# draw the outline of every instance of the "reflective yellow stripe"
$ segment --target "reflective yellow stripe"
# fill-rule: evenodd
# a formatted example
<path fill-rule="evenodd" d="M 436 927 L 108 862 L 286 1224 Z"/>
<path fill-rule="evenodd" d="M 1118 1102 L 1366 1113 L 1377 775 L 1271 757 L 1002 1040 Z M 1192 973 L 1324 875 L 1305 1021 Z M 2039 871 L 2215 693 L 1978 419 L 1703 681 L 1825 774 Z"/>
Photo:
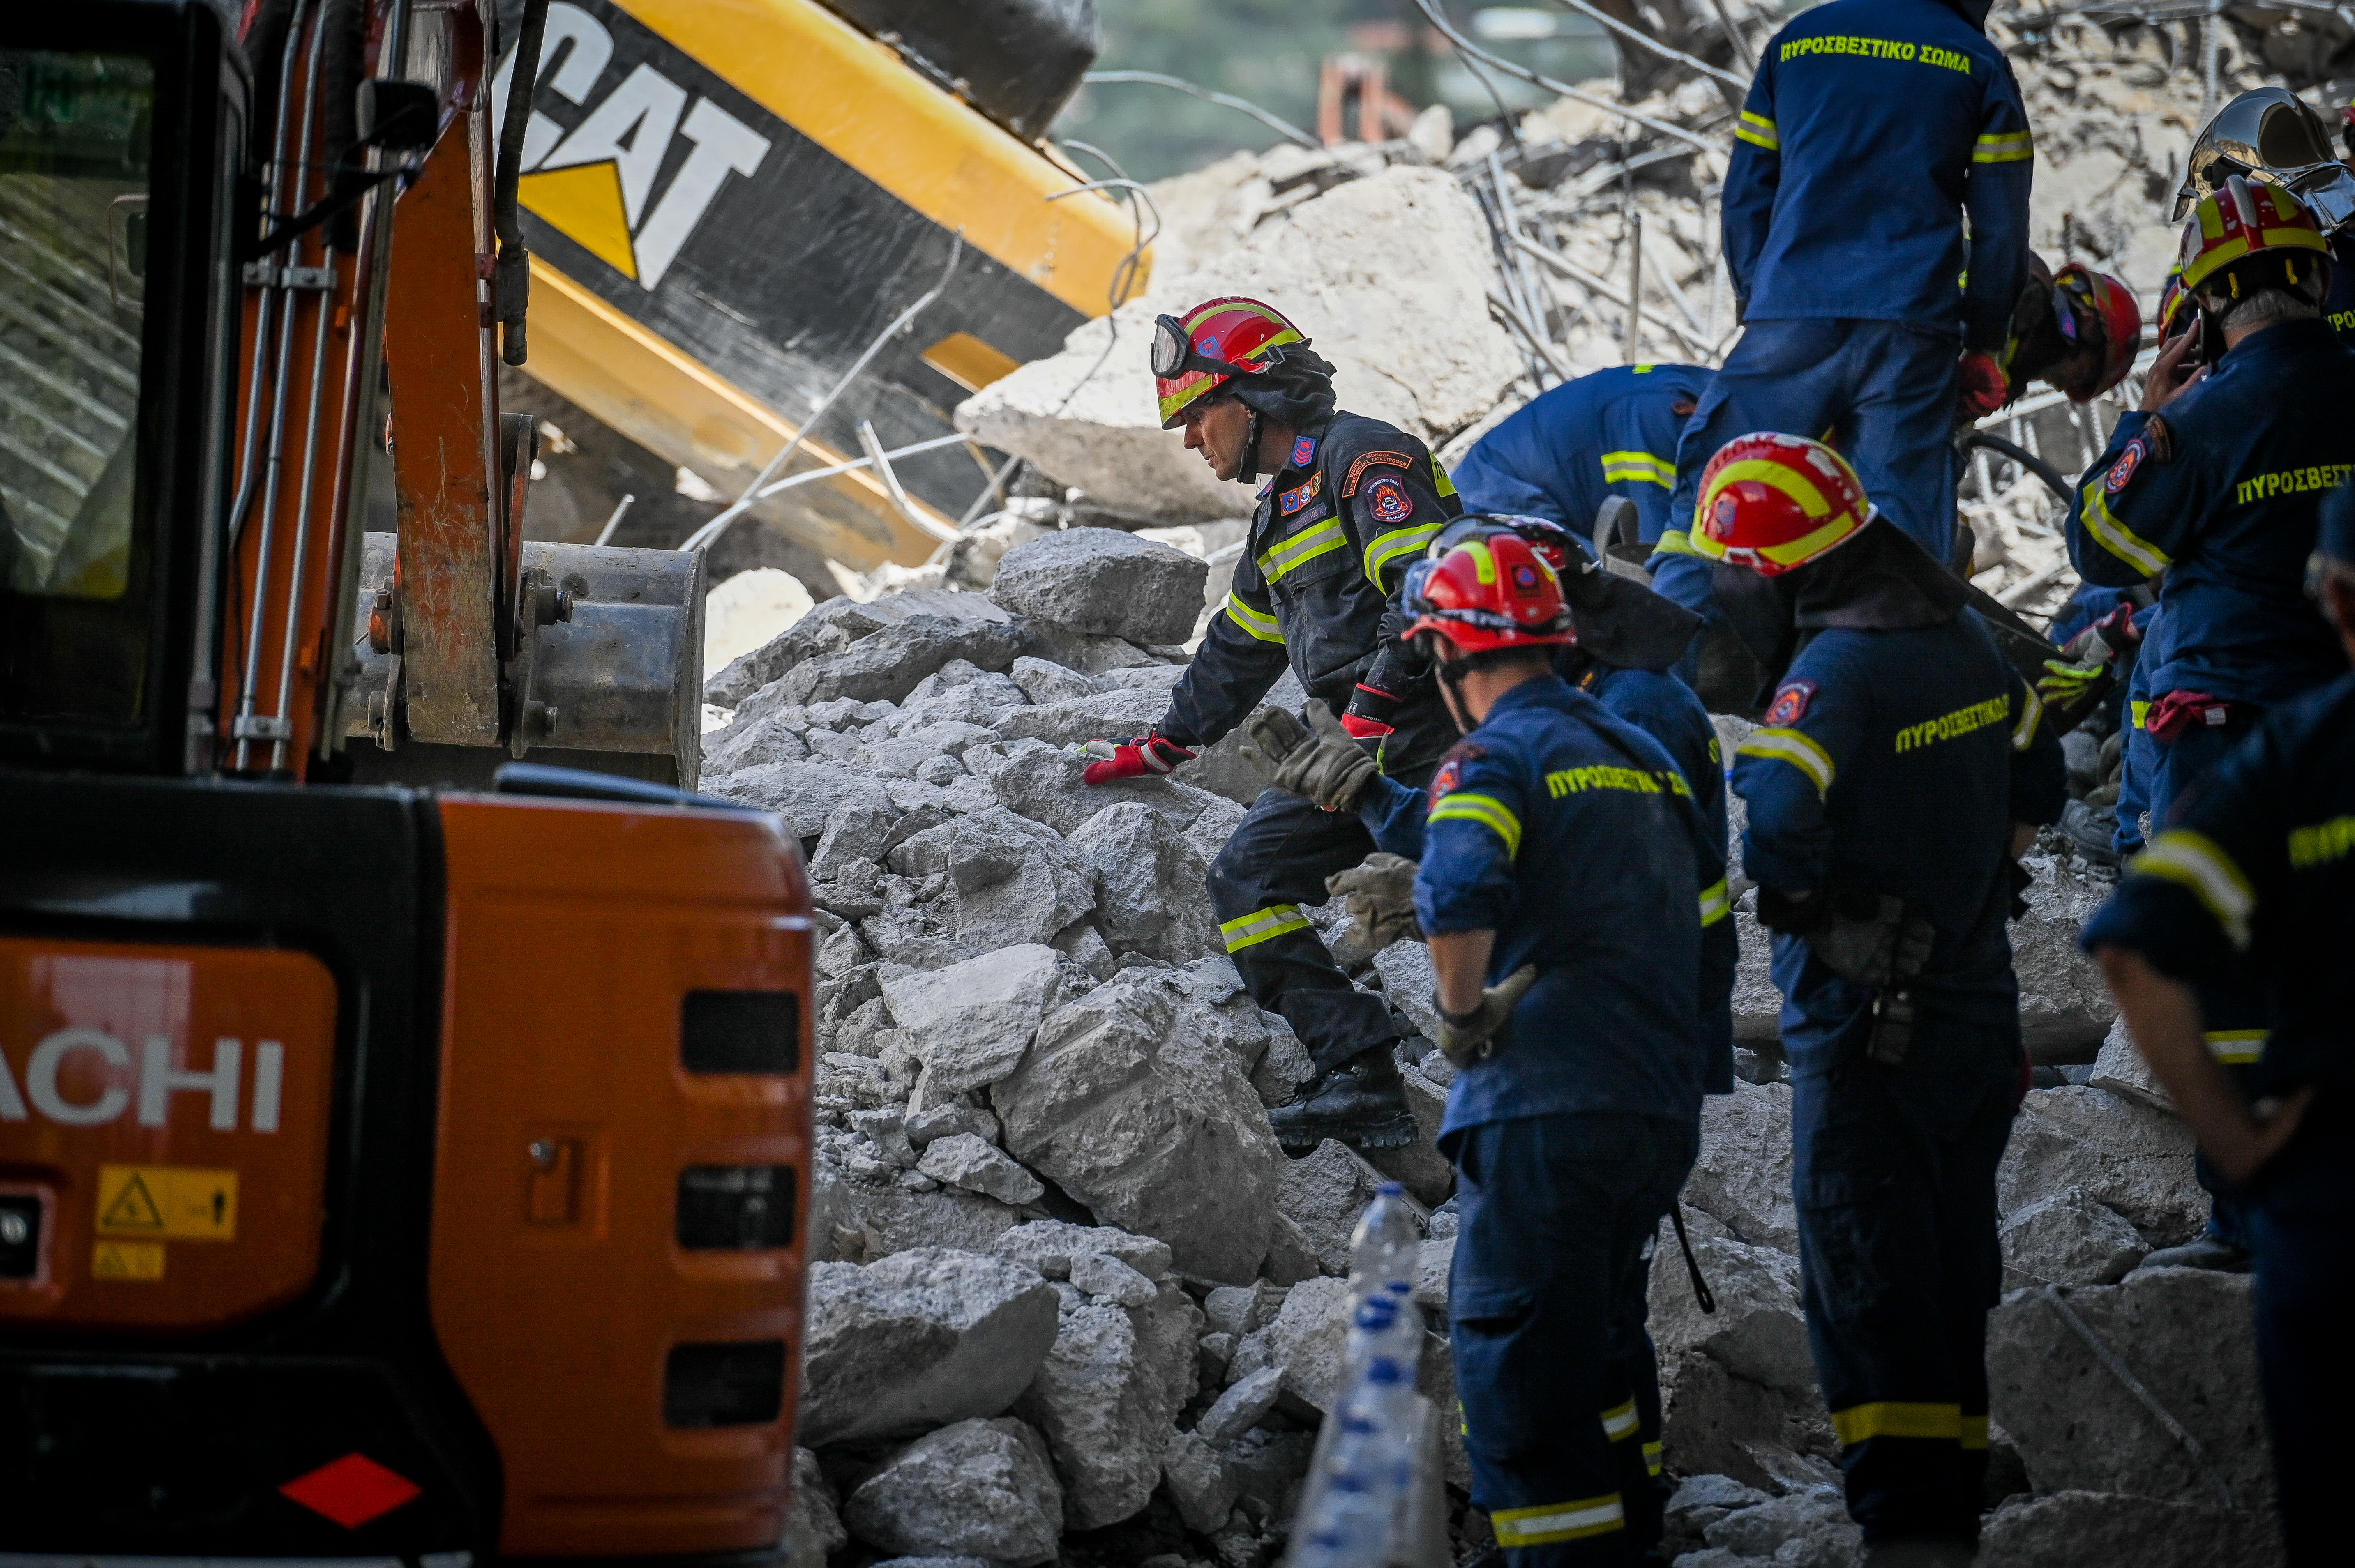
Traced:
<path fill-rule="evenodd" d="M 1657 554 L 1701 555 L 1691 545 L 1688 531 L 1681 529 L 1665 530 L 1653 547 Z"/>
<path fill-rule="evenodd" d="M 1620 1404 L 1600 1413 L 1603 1428 L 1607 1437 L 1614 1442 L 1635 1435 L 1639 1425 L 1633 1396 Z"/>
<path fill-rule="evenodd" d="M 1984 1451 L 1989 1447 L 1989 1418 L 1985 1414 L 1963 1414 L 1960 1419 L 1960 1446 L 1966 1451 Z"/>
<path fill-rule="evenodd" d="M 2134 534 L 2117 519 L 2106 502 L 2105 471 L 2088 481 L 2080 493 L 2084 503 L 2082 514 L 2086 529 L 2097 544 L 2147 577 L 2162 572 L 2170 563 L 2170 558 L 2161 550 Z"/>
<path fill-rule="evenodd" d="M 2027 129 L 2019 132 L 1985 134 L 1977 138 L 1973 159 L 1974 164 L 1993 164 L 2030 160 L 2033 155 L 2032 136 Z"/>
<path fill-rule="evenodd" d="M 2012 749 L 2024 752 L 2032 745 L 2037 726 L 2042 715 L 2043 704 L 2032 686 L 2024 686 L 2026 691 L 2026 704 L 2014 722 L 2011 740 Z"/>
<path fill-rule="evenodd" d="M 1642 1449 L 1648 1476 L 1657 1479 L 1662 1471 L 1662 1444 L 1657 1441 L 1644 1443 Z"/>
<path fill-rule="evenodd" d="M 1827 792 L 1837 772 L 1832 759 L 1817 742 L 1797 730 L 1786 728 L 1763 728 L 1753 732 L 1737 748 L 1736 757 L 1752 756 L 1785 761 L 1800 769 L 1817 784 L 1819 792 Z"/>
<path fill-rule="evenodd" d="M 1294 906 L 1281 905 L 1267 907 L 1223 923 L 1220 928 L 1228 951 L 1232 953 L 1290 932 L 1307 928 L 1311 922 Z"/>
<path fill-rule="evenodd" d="M 1700 893 L 1700 923 L 1705 927 L 1713 925 L 1730 914 L 1731 904 L 1727 881 L 1721 878 Z"/>
<path fill-rule="evenodd" d="M 1262 613 L 1241 601 L 1231 592 L 1225 602 L 1225 612 L 1241 629 L 1257 640 L 1282 645 L 1284 639 L 1275 618 Z"/>
<path fill-rule="evenodd" d="M 1496 1511 L 1489 1520 L 1498 1546 L 1508 1549 L 1535 1546 L 1602 1534 L 1623 1528 L 1624 1511 L 1619 1493 L 1541 1507 Z"/>
<path fill-rule="evenodd" d="M 2264 1029 L 2206 1032 L 2205 1038 L 2211 1054 L 2217 1062 L 2228 1065 L 2249 1065 L 2260 1060 L 2270 1032 Z"/>
<path fill-rule="evenodd" d="M 1441 532 L 1441 524 L 1432 523 L 1396 530 L 1376 536 L 1368 546 L 1363 556 L 1368 581 L 1379 588 L 1380 570 L 1392 560 L 1420 551 Z"/>
<path fill-rule="evenodd" d="M 1341 522 L 1335 517 L 1317 526 L 1291 536 L 1258 557 L 1257 564 L 1265 581 L 1272 585 L 1286 574 L 1308 561 L 1344 546 L 1347 541 Z"/>
<path fill-rule="evenodd" d="M 1836 1435 L 1843 1445 L 1853 1446 L 1881 1436 L 1909 1438 L 1959 1440 L 1962 1432 L 1959 1404 L 1889 1402 L 1875 1402 L 1831 1413 Z"/>
<path fill-rule="evenodd" d="M 1772 121 L 1746 110 L 1742 112 L 1734 132 L 1739 139 L 1769 151 L 1779 151 L 1779 138 L 1776 124 Z"/>
<path fill-rule="evenodd" d="M 1428 812 L 1426 824 L 1450 820 L 1464 820 L 1478 822 L 1490 828 L 1504 842 L 1508 857 L 1516 857 L 1523 829 L 1514 813 L 1501 802 L 1488 796 L 1458 792 L 1445 796 Z"/>
<path fill-rule="evenodd" d="M 2208 837 L 2190 830 L 2177 829 L 2159 833 L 2146 852 L 2128 864 L 2128 875 L 2158 876 L 2188 887 L 2218 922 L 2237 948 L 2246 948 L 2250 939 L 2249 922 L 2255 900 L 2253 887 L 2232 859 Z"/>
<path fill-rule="evenodd" d="M 1434 453 L 1429 461 L 1436 492 L 1443 498 L 1455 495 L 1457 492 L 1448 473 Z"/>
<path fill-rule="evenodd" d="M 2137 700 L 2130 702 L 2132 726 L 2138 730 L 2147 728 L 2147 717 L 2152 704 L 2147 700 Z"/>
<path fill-rule="evenodd" d="M 1606 482 L 1631 481 L 1648 482 L 1673 489 L 1676 474 L 1674 463 L 1651 453 L 1636 450 L 1603 453 L 1600 460 Z"/>

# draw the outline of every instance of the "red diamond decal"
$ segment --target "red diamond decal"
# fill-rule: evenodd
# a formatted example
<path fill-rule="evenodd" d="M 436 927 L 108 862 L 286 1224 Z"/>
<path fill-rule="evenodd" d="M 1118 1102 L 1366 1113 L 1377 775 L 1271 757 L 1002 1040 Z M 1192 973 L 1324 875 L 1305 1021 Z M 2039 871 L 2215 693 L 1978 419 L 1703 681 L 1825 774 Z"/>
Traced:
<path fill-rule="evenodd" d="M 356 1451 L 282 1485 L 279 1489 L 287 1498 L 348 1529 L 355 1529 L 402 1505 L 421 1493 L 420 1486 Z"/>

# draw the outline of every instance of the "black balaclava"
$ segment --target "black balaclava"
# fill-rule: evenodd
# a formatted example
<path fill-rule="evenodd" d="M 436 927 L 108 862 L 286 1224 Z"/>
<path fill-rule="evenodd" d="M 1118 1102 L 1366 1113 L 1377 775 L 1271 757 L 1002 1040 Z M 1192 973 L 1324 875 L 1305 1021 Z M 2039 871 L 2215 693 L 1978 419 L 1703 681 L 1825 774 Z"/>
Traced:
<path fill-rule="evenodd" d="M 1702 619 L 1632 579 L 1617 576 L 1592 563 L 1579 563 L 1558 574 L 1577 629 L 1577 648 L 1597 662 L 1622 668 L 1666 671 L 1681 659 Z"/>
<path fill-rule="evenodd" d="M 1763 705 L 1812 632 L 1828 629 L 1881 630 L 1917 629 L 1954 621 L 1966 603 L 1965 585 L 1902 530 L 1878 516 L 1856 535 L 1813 562 L 1772 578 L 1732 563 L 1717 563 L 1711 584 L 1727 623 L 1761 664 L 1764 680 L 1757 701 Z"/>
<path fill-rule="evenodd" d="M 1243 459 L 1236 481 L 1248 485 L 1258 479 L 1259 449 L 1265 419 L 1303 430 L 1327 418 L 1337 407 L 1331 382 L 1336 367 L 1312 352 L 1305 344 L 1295 344 L 1270 350 L 1255 375 L 1233 378 L 1228 385 L 1233 396 L 1252 412 Z"/>

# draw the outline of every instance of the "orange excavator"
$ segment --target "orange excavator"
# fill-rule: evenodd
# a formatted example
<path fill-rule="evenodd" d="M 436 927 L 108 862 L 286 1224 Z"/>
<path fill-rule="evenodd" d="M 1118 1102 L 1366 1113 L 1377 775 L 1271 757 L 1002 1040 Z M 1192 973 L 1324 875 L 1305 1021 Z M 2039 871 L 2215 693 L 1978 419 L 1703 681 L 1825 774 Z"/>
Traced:
<path fill-rule="evenodd" d="M 530 422 L 500 415 L 496 366 L 526 347 L 515 160 L 494 138 L 492 0 L 78 0 L 0 19 L 0 810 L 11 843 L 0 861 L 0 1565 L 291 1560 L 453 1568 L 500 1559 L 735 1558 L 773 1547 L 783 1529 L 801 1337 L 810 1151 L 811 934 L 800 847 L 778 819 L 693 796 L 698 588 L 694 556 L 523 543 Z M 398 531 L 362 533 L 370 489 L 389 487 Z"/>

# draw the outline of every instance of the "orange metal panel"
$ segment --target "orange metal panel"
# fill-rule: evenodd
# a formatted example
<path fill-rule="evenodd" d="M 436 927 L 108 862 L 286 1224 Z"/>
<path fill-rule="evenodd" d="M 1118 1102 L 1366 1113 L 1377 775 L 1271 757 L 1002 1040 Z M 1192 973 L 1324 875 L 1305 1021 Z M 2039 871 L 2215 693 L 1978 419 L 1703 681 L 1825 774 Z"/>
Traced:
<path fill-rule="evenodd" d="M 186 1333 L 248 1319 L 300 1296 L 318 1270 L 337 992 L 326 967 L 305 953 L 0 938 L 0 1186 L 37 1192 L 44 1202 L 48 1261 L 41 1277 L 22 1286 L 0 1280 L 0 1322 Z"/>
<path fill-rule="evenodd" d="M 766 1547 L 781 1535 L 799 1361 L 811 1142 L 811 933 L 798 847 L 776 818 L 499 797 L 445 797 L 442 803 L 449 902 L 431 1304 L 442 1351 L 499 1447 L 506 1483 L 502 1552 L 523 1555 L 712 1552 Z M 788 1250 L 686 1253 L 674 1239 L 679 1171 L 709 1164 L 790 1165 L 795 1172 L 796 1229 Z M 668 1350 L 682 1342 L 780 1339 L 788 1346 L 780 1419 L 767 1424 L 676 1431 L 662 1417 Z M 680 1060 L 682 1001 L 694 990 L 793 991 L 801 998 L 795 1071 L 785 1076 L 687 1074 Z"/>

